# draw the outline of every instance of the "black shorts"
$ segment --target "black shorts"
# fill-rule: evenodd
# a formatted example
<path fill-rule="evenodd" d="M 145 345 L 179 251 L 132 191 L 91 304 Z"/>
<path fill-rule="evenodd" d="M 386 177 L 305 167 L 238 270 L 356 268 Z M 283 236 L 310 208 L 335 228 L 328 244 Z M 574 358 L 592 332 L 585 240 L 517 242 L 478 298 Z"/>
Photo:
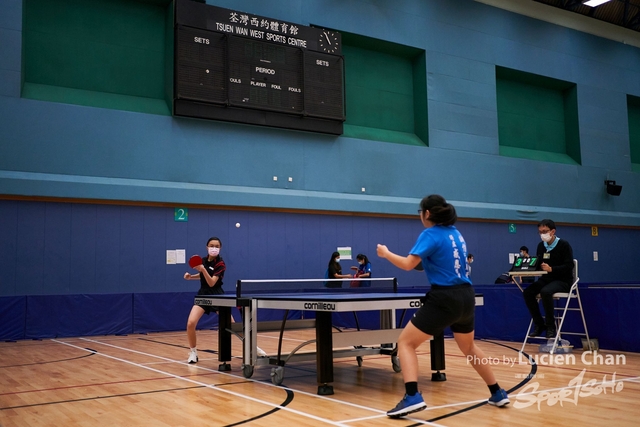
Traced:
<path fill-rule="evenodd" d="M 472 286 L 467 284 L 459 284 L 461 285 L 444 286 L 432 285 L 431 289 L 422 300 L 423 304 L 419 310 L 415 313 L 411 320 L 414 326 L 424 333 L 434 336 L 438 335 L 443 332 L 446 327 L 450 327 L 454 333 L 469 333 L 474 331 L 475 307 L 475 292 Z"/>
<path fill-rule="evenodd" d="M 224 291 L 221 286 L 213 286 L 215 287 L 201 288 L 196 296 L 200 296 L 217 295 L 224 294 Z M 207 315 L 213 312 L 218 312 L 220 307 L 214 306 L 204 306 L 198 305 L 203 309 Z"/>

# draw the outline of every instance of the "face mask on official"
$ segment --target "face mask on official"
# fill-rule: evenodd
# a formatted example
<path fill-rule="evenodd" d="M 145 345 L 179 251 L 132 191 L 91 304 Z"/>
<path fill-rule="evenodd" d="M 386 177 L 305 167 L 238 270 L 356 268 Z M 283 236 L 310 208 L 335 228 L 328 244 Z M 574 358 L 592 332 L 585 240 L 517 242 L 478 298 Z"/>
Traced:
<path fill-rule="evenodd" d="M 541 240 L 547 243 L 551 241 L 552 239 L 551 233 L 549 232 L 540 235 Z"/>
<path fill-rule="evenodd" d="M 220 250 L 220 248 L 214 247 L 208 247 L 208 254 L 211 256 L 216 256 L 219 254 Z"/>
<path fill-rule="evenodd" d="M 335 262 L 339 263 L 340 262 L 340 258 L 335 258 Z"/>

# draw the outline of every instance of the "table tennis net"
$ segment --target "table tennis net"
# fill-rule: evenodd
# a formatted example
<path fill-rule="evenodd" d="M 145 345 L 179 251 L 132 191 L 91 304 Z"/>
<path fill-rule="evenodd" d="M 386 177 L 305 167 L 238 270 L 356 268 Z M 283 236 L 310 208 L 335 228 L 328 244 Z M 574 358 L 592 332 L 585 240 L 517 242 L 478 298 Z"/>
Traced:
<path fill-rule="evenodd" d="M 387 292 L 396 292 L 398 287 L 396 278 L 376 278 L 356 279 L 352 278 L 344 279 L 245 279 L 236 281 L 236 293 L 238 297 L 257 293 L 292 292 L 306 292 L 310 293 L 327 292 L 348 292 L 352 293 Z"/>

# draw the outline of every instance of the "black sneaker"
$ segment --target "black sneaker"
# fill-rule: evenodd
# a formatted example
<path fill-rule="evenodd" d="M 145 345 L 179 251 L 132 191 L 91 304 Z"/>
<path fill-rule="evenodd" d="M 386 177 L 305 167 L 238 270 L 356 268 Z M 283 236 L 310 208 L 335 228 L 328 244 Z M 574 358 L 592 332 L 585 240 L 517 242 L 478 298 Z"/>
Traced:
<path fill-rule="evenodd" d="M 528 336 L 531 337 L 536 337 L 542 335 L 542 333 L 546 328 L 547 327 L 535 325 L 533 330 L 530 332 Z"/>
<path fill-rule="evenodd" d="M 557 332 L 555 328 L 548 328 L 546 332 L 546 338 L 549 339 L 554 339 L 556 336 Z"/>

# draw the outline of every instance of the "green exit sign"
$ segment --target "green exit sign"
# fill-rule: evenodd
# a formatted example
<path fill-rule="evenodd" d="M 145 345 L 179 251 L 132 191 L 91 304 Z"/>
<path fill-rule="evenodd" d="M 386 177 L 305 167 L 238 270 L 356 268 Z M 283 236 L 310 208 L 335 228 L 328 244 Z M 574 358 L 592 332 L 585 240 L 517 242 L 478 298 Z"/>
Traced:
<path fill-rule="evenodd" d="M 509 223 L 508 225 L 509 233 L 516 233 L 516 224 L 514 223 Z"/>
<path fill-rule="evenodd" d="M 186 208 L 174 208 L 174 220 L 180 222 L 184 222 L 188 221 L 188 209 Z"/>

